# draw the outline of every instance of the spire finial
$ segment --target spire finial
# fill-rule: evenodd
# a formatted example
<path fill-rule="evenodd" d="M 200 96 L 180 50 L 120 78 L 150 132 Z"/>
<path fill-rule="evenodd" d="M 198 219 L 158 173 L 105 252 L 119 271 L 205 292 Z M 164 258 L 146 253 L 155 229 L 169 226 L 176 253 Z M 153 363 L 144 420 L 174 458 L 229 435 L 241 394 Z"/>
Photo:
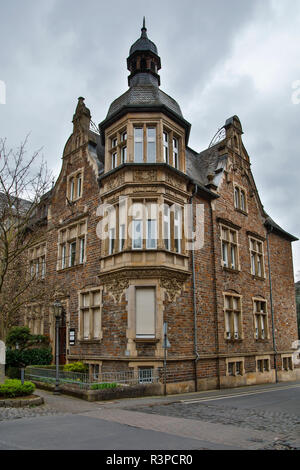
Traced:
<path fill-rule="evenodd" d="M 141 37 L 143 38 L 147 38 L 147 29 L 145 25 L 145 15 L 143 18 L 143 25 L 141 29 L 142 32 Z"/>

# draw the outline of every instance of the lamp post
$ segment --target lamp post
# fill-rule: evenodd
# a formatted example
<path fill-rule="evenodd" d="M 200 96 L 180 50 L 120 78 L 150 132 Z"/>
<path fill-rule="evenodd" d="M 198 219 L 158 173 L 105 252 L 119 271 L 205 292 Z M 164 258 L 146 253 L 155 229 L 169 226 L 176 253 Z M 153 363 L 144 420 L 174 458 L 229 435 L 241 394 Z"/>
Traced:
<path fill-rule="evenodd" d="M 62 305 L 60 301 L 59 300 L 55 300 L 53 304 L 55 319 L 55 327 L 56 331 L 55 338 L 55 348 L 56 352 L 55 356 L 56 372 L 56 382 L 54 392 L 54 394 L 60 394 L 59 383 L 59 331 L 60 321 L 62 314 Z"/>

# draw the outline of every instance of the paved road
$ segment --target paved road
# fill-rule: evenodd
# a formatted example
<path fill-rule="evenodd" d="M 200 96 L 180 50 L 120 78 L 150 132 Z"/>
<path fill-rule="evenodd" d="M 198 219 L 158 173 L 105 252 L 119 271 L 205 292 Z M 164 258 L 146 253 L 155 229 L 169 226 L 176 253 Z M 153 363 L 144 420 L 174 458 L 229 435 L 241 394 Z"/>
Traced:
<path fill-rule="evenodd" d="M 89 403 L 72 397 L 54 395 L 44 391 L 37 392 L 45 397 L 45 405 L 41 407 L 21 409 L 0 408 L 0 449 L 145 449 L 259 449 L 270 448 L 281 449 L 300 448 L 300 382 L 295 383 L 274 384 L 228 390 L 221 390 L 164 397 L 151 397 L 104 402 Z"/>

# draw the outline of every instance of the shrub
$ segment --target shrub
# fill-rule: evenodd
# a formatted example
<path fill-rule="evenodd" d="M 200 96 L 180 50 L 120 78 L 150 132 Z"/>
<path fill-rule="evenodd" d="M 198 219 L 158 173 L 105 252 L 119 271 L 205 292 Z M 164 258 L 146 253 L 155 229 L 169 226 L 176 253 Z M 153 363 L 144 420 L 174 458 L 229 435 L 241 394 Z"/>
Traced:
<path fill-rule="evenodd" d="M 52 360 L 52 354 L 50 348 L 33 348 L 35 349 L 19 350 L 14 350 L 8 349 L 6 352 L 6 361 L 7 367 L 25 367 L 28 365 L 46 365 L 51 364 Z"/>
<path fill-rule="evenodd" d="M 18 344 L 18 349 L 22 351 L 22 350 L 27 349 L 33 346 L 41 345 L 41 344 L 45 345 L 49 345 L 49 337 L 44 335 L 35 335 L 30 333 L 30 329 L 25 326 L 17 326 L 10 329 L 6 338 L 6 345 L 14 350 Z"/>
<path fill-rule="evenodd" d="M 117 387 L 117 383 L 102 383 L 98 384 L 93 384 L 91 387 L 92 390 L 106 389 L 115 388 Z"/>
<path fill-rule="evenodd" d="M 4 397 L 11 398 L 21 396 L 27 396 L 32 394 L 35 389 L 35 385 L 31 382 L 27 381 L 25 381 L 23 385 L 20 380 L 12 379 L 8 379 L 3 383 L 5 384 L 0 384 L 0 397 Z"/>
<path fill-rule="evenodd" d="M 74 363 L 65 364 L 63 370 L 66 371 L 83 373 L 87 371 L 87 366 L 81 362 L 72 362 Z"/>

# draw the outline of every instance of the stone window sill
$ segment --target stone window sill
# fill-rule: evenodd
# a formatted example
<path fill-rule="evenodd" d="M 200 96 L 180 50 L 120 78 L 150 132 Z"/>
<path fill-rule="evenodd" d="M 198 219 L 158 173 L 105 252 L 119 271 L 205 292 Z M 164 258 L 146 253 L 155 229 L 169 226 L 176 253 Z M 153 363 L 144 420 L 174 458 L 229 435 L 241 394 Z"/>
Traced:
<path fill-rule="evenodd" d="M 99 339 L 83 339 L 79 340 L 79 343 L 86 344 L 97 344 L 101 342 L 101 340 Z"/>
<path fill-rule="evenodd" d="M 136 338 L 133 340 L 137 343 L 142 343 L 155 344 L 159 342 L 159 339 L 153 338 Z"/>
<path fill-rule="evenodd" d="M 231 268 L 224 266 L 222 266 L 223 270 L 230 273 L 238 274 L 240 271 L 241 270 Z"/>
<path fill-rule="evenodd" d="M 247 212 L 242 210 L 243 209 L 235 208 L 236 211 L 246 216 L 248 216 L 248 213 Z"/>

